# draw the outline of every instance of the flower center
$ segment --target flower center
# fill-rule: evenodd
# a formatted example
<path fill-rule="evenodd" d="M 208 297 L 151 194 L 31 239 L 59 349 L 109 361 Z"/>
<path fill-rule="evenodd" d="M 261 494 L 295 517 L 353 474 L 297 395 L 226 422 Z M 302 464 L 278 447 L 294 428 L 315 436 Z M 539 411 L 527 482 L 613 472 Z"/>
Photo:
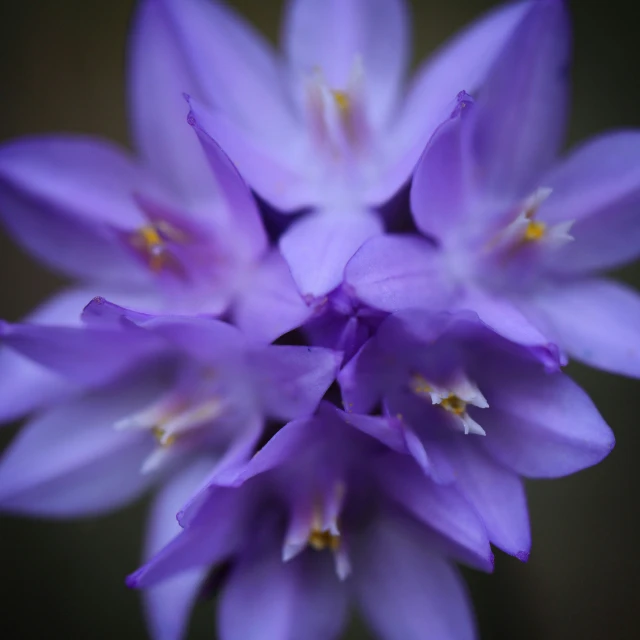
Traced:
<path fill-rule="evenodd" d="M 441 399 L 440 406 L 452 413 L 458 416 L 463 415 L 466 411 L 467 403 L 454 394 L 451 394 Z"/>
<path fill-rule="evenodd" d="M 319 551 L 325 550 L 327 548 L 333 551 L 337 551 L 339 549 L 341 542 L 340 534 L 334 533 L 327 529 L 323 530 L 315 528 L 309 533 L 308 543 L 314 550 Z"/>
<path fill-rule="evenodd" d="M 477 387 L 461 373 L 457 375 L 456 379 L 446 387 L 436 385 L 430 382 L 419 373 L 410 375 L 409 387 L 414 394 L 429 401 L 432 405 L 436 405 L 452 415 L 455 420 L 454 425 L 467 434 L 487 435 L 484 430 L 467 412 L 468 404 L 481 408 L 488 408 L 488 403 Z"/>
<path fill-rule="evenodd" d="M 183 270 L 177 258 L 170 248 L 170 244 L 186 244 L 189 240 L 184 232 L 165 221 L 160 220 L 143 226 L 129 235 L 128 240 L 133 249 L 153 273 L 158 274 L 164 271 L 171 271 L 178 275 L 183 275 Z"/>
<path fill-rule="evenodd" d="M 532 220 L 527 224 L 524 234 L 523 239 L 528 242 L 539 241 L 544 237 L 546 230 L 546 223 Z"/>
<path fill-rule="evenodd" d="M 335 88 L 329 85 L 321 69 L 316 69 L 306 81 L 306 115 L 313 143 L 320 153 L 331 163 L 342 163 L 364 151 L 370 139 L 370 132 L 365 110 L 363 84 L 363 72 L 361 60 L 356 57 L 346 87 Z"/>

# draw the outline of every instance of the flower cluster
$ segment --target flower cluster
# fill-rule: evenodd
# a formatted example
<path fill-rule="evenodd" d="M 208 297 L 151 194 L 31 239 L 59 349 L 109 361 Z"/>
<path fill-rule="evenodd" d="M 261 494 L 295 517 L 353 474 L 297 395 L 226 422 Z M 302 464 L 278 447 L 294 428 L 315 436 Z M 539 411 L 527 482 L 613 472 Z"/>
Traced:
<path fill-rule="evenodd" d="M 214 582 L 220 585 L 218 624 L 220 640 L 329 640 L 339 637 L 352 601 L 382 640 L 464 640 L 476 637 L 473 614 L 454 562 L 492 571 L 492 545 L 525 561 L 531 545 L 523 478 L 552 478 L 599 463 L 613 448 L 614 437 L 585 393 L 560 370 L 570 357 L 612 372 L 640 377 L 640 297 L 597 273 L 632 259 L 640 252 L 640 132 L 609 133 L 559 159 L 567 109 L 570 27 L 563 0 L 523 0 L 495 9 L 442 48 L 407 84 L 409 21 L 403 0 L 289 0 L 279 53 L 225 6 L 215 0 L 140 0 L 130 41 L 130 107 L 136 158 L 107 142 L 74 135 L 21 139 L 0 147 L 0 217 L 7 231 L 36 257 L 78 281 L 21 322 L 0 324 L 0 420 L 29 419 L 0 461 L 0 509 L 39 516 L 74 517 L 113 510 L 153 488 L 143 564 L 126 582 L 143 590 L 150 634 L 157 640 L 184 639 L 192 604 Z"/>

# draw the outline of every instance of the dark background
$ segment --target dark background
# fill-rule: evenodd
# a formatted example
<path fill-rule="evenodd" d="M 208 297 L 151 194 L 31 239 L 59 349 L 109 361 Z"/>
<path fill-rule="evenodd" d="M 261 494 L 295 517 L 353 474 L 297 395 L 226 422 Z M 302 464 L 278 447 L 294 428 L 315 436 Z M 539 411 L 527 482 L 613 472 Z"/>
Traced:
<path fill-rule="evenodd" d="M 637 382 L 571 365 L 570 372 L 586 388 L 617 435 L 617 447 L 605 463 L 570 478 L 528 484 L 534 544 L 531 559 L 526 566 L 499 552 L 494 576 L 467 572 L 484 639 L 639 639 L 640 585 L 640 478 L 636 461 L 640 448 L 640 387 Z M 127 143 L 127 130 L 124 95 L 125 39 L 134 0 L 27 0 L 20 3 L 3 0 L 0 10 L 0 142 L 23 134 L 53 131 L 89 132 Z M 145 504 L 138 504 L 111 516 L 75 522 L 42 522 L 0 517 L 0 637 L 15 640 L 55 637 L 67 639 L 141 639 L 146 637 L 137 594 L 124 588 L 123 577 L 137 566 Z M 575 37 L 574 96 L 570 143 L 607 129 L 639 126 L 638 13 L 635 0 L 573 1 Z M 0 234 L 0 316 L 16 321 L 62 282 L 29 259 L 5 237 Z M 413 1 L 416 61 L 422 58 L 453 31 L 496 2 L 479 0 Z M 235 7 L 275 40 L 281 7 L 279 1 L 235 0 Z M 198 606 L 189 638 L 214 638 L 213 615 L 210 602 Z M 625 280 L 640 286 L 640 269 L 631 266 L 618 274 Z M 349 640 L 371 637 L 354 621 Z M 7 442 L 16 429 L 6 428 L 0 432 L 0 444 Z"/>

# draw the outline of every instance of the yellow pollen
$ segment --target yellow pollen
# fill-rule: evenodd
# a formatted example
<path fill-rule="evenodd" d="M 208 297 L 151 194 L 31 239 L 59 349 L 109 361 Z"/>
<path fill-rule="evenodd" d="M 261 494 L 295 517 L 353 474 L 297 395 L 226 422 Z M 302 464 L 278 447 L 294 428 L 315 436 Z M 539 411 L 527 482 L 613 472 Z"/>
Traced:
<path fill-rule="evenodd" d="M 154 427 L 152 430 L 153 435 L 155 436 L 159 444 L 163 447 L 168 447 L 174 444 L 176 440 L 176 436 L 172 435 L 165 439 L 166 431 L 160 427 Z"/>
<path fill-rule="evenodd" d="M 546 232 L 546 224 L 542 222 L 531 220 L 527 225 L 526 229 L 524 233 L 524 240 L 528 242 L 533 242 L 538 241 L 543 238 Z"/>
<path fill-rule="evenodd" d="M 327 530 L 324 531 L 314 528 L 311 532 L 308 539 L 308 543 L 315 551 L 321 551 L 328 548 L 333 551 L 337 551 L 340 546 L 340 536 L 334 534 Z"/>
<path fill-rule="evenodd" d="M 156 227 L 152 225 L 146 225 L 141 228 L 138 232 L 141 239 L 147 247 L 152 247 L 164 244 L 163 243 L 159 235 Z"/>
<path fill-rule="evenodd" d="M 145 225 L 133 234 L 131 240 L 134 246 L 141 250 L 147 258 L 150 269 L 155 272 L 159 271 L 165 266 L 167 257 L 164 250 L 164 242 L 159 233 L 158 228 L 154 225 Z"/>
<path fill-rule="evenodd" d="M 410 385 L 411 389 L 416 395 L 421 396 L 429 396 L 432 389 L 424 377 L 419 374 L 415 374 L 411 376 Z"/>
<path fill-rule="evenodd" d="M 332 90 L 331 93 L 340 111 L 345 115 L 349 110 L 351 105 L 350 98 L 347 92 L 339 90 Z"/>
<path fill-rule="evenodd" d="M 443 398 L 440 404 L 446 410 L 458 416 L 460 416 L 465 413 L 466 409 L 466 402 L 460 399 L 458 396 L 452 394 L 444 398 Z"/>

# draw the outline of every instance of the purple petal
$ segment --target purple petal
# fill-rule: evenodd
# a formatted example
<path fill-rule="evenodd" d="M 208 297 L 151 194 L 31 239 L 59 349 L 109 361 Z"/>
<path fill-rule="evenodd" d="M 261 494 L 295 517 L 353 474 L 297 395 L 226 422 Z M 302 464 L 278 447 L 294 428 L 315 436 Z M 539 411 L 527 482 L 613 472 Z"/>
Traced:
<path fill-rule="evenodd" d="M 287 264 L 278 251 L 272 251 L 257 267 L 239 295 L 232 312 L 235 324 L 252 340 L 258 343 L 269 343 L 288 332 L 303 325 L 313 312 L 313 308 L 304 302 L 294 282 Z"/>
<path fill-rule="evenodd" d="M 0 151 L 0 208 L 4 225 L 13 237 L 35 255 L 52 266 L 82 278 L 113 279 L 129 282 L 142 276 L 114 236 L 114 228 L 133 229 L 144 224 L 144 218 L 131 195 L 141 188 L 156 194 L 157 190 L 146 174 L 121 150 L 104 142 L 88 138 L 51 136 L 21 140 L 4 146 Z"/>
<path fill-rule="evenodd" d="M 603 279 L 585 279 L 548 287 L 535 295 L 523 308 L 570 356 L 597 368 L 640 378 L 640 298 L 637 292 L 621 284 Z"/>
<path fill-rule="evenodd" d="M 215 177 L 223 200 L 217 202 L 215 221 L 225 232 L 227 242 L 233 242 L 237 252 L 246 257 L 256 259 L 267 250 L 267 238 L 256 202 L 241 175 L 215 140 L 199 127 L 192 116 L 189 121 L 196 133 L 206 157 L 210 170 Z"/>
<path fill-rule="evenodd" d="M 568 69 L 570 54 L 570 25 L 564 1 L 554 0 L 539 0 L 530 4 L 530 9 L 510 37 L 489 73 L 477 101 L 477 122 L 476 137 L 478 170 L 489 200 L 499 198 L 506 202 L 525 197 L 537 187 L 541 174 L 551 166 L 562 142 L 567 114 L 568 82 Z"/>
<path fill-rule="evenodd" d="M 206 577 L 206 568 L 193 570 L 164 582 L 144 592 L 145 611 L 150 632 L 154 640 L 181 640 L 185 636 L 189 615 L 202 583 Z M 149 557 L 156 553 L 182 531 L 176 520 L 176 513 L 199 488 L 209 472 L 213 462 L 205 457 L 192 463 L 185 469 L 173 476 L 158 493 L 153 504 L 148 525 L 145 555 Z"/>
<path fill-rule="evenodd" d="M 289 422 L 281 429 L 254 455 L 240 475 L 236 478 L 234 484 L 239 486 L 248 479 L 286 464 L 299 457 L 304 450 L 308 450 L 309 444 L 322 425 L 317 418 L 313 417 Z M 185 514 L 188 518 L 193 518 L 197 513 Z"/>
<path fill-rule="evenodd" d="M 183 351 L 193 358 L 206 364 L 231 358 L 237 360 L 246 343 L 244 337 L 237 328 L 230 324 L 212 318 L 193 316 L 156 316 L 135 311 L 116 305 L 100 297 L 96 297 L 83 310 L 83 318 L 90 329 L 98 335 L 100 331 L 107 336 L 122 335 L 123 344 L 137 345 L 138 351 L 155 347 L 167 347 L 167 343 Z M 84 332 L 91 335 L 89 331 Z"/>
<path fill-rule="evenodd" d="M 614 436 L 585 392 L 562 373 L 545 374 L 538 365 L 510 359 L 489 361 L 485 358 L 478 365 L 478 380 L 482 380 L 482 389 L 489 403 L 489 408 L 472 412 L 474 418 L 482 423 L 487 433 L 480 443 L 501 464 L 523 476 L 544 478 L 564 476 L 598 463 L 609 454 L 614 445 Z"/>
<path fill-rule="evenodd" d="M 223 560 L 235 551 L 241 541 L 245 525 L 244 512 L 247 503 L 237 489 L 222 488 L 218 487 L 213 491 L 209 491 L 206 512 L 200 511 L 200 522 L 184 529 L 143 566 L 127 578 L 127 586 L 134 588 L 145 588 L 152 587 L 194 569 L 207 568 Z"/>
<path fill-rule="evenodd" d="M 0 406 L 0 423 L 16 419 L 48 403 L 62 399 L 74 390 L 75 386 L 61 376 L 7 347 L 1 347 L 0 352 L 0 386 L 3 390 Z M 69 289 L 49 299 L 27 317 L 30 322 L 45 324 L 76 325 L 80 323 L 80 313 L 83 306 L 92 296 L 91 291 L 86 289 Z"/>
<path fill-rule="evenodd" d="M 530 10 L 531 2 L 520 2 L 495 9 L 465 30 L 437 52 L 419 69 L 409 91 L 405 104 L 389 134 L 389 146 L 386 173 L 395 173 L 395 178 L 381 191 L 372 196 L 371 202 L 381 202 L 387 199 L 408 179 L 433 132 L 449 115 L 455 103 L 454 97 L 462 90 L 472 93 L 481 85 L 488 71 L 523 17 Z"/>
<path fill-rule="evenodd" d="M 162 2 L 146 0 L 141 2 L 134 20 L 130 43 L 129 76 L 129 89 L 133 134 L 139 151 L 147 165 L 184 203 L 215 202 L 216 188 L 210 170 L 198 142 L 186 121 L 188 108 L 183 97 L 184 91 L 198 96 L 199 83 L 183 54 L 180 41 L 171 22 L 171 14 L 164 8 Z"/>
<path fill-rule="evenodd" d="M 575 151 L 543 180 L 543 184 L 553 189 L 551 196 L 540 208 L 539 219 L 553 223 L 576 220 L 570 231 L 575 240 L 558 252 L 558 260 L 553 263 L 552 268 L 559 273 L 578 273 L 590 270 L 609 268 L 637 258 L 640 250 L 640 131 L 625 131 L 603 135 L 585 144 Z"/>
<path fill-rule="evenodd" d="M 304 417 L 313 413 L 324 394 L 335 379 L 342 359 L 342 353 L 319 347 L 293 346 L 269 346 L 259 351 L 254 352 L 251 357 L 251 363 L 255 378 L 256 386 L 260 393 L 265 411 L 270 415 L 287 420 Z"/>
<path fill-rule="evenodd" d="M 341 633 L 346 617 L 346 596 L 344 586 L 338 581 L 330 558 L 324 555 L 306 555 L 286 563 L 282 561 L 279 548 L 275 545 L 259 554 L 256 550 L 242 559 L 234 569 L 221 596 L 218 623 L 221 640 L 262 640 L 267 637 L 282 640 L 334 640 Z"/>
<path fill-rule="evenodd" d="M 343 367 L 338 376 L 338 380 L 342 395 L 343 404 L 347 413 L 365 414 L 371 412 L 382 397 L 386 380 L 384 362 L 378 349 L 375 337 L 366 342 L 357 354 Z"/>
<path fill-rule="evenodd" d="M 309 160 L 302 131 L 274 131 L 281 136 L 275 140 L 266 139 L 247 130 L 235 122 L 226 112 L 210 109 L 190 98 L 191 111 L 188 117 L 191 123 L 211 137 L 224 149 L 252 188 L 271 204 L 279 209 L 290 212 L 313 204 L 315 191 L 311 188 L 306 170 Z M 281 139 L 287 139 L 287 145 L 282 145 Z"/>
<path fill-rule="evenodd" d="M 283 37 L 284 47 L 294 74 L 294 82 L 300 84 L 319 67 L 331 88 L 340 89 L 347 87 L 352 70 L 357 61 L 362 64 L 365 78 L 368 110 L 374 124 L 385 122 L 396 104 L 409 60 L 409 30 L 406 7 L 403 0 L 293 0 L 288 6 Z"/>
<path fill-rule="evenodd" d="M 474 108 L 472 101 L 463 93 L 450 119 L 444 122 L 435 132 L 416 167 L 411 188 L 411 208 L 416 225 L 425 235 L 434 237 L 447 244 L 454 242 L 472 206 L 472 174 L 469 160 L 468 137 L 468 119 Z"/>
<path fill-rule="evenodd" d="M 452 444 L 449 453 L 456 478 L 457 485 L 481 517 L 486 527 L 491 542 L 504 551 L 521 559 L 528 558 L 531 545 L 531 537 L 526 499 L 523 484 L 519 477 L 491 459 L 471 439 L 479 436 L 459 436 Z M 486 437 L 494 437 L 491 433 Z"/>
<path fill-rule="evenodd" d="M 155 335 L 138 332 L 89 327 L 46 326 L 27 323 L 17 324 L 0 323 L 0 341 L 23 355 L 80 385 L 98 385 L 110 381 L 150 355 L 154 354 L 161 345 Z"/>
<path fill-rule="evenodd" d="M 417 465 L 413 465 L 407 460 L 396 456 L 381 466 L 380 472 L 384 480 L 383 486 L 386 493 L 394 502 L 402 506 L 412 517 L 425 524 L 438 534 L 442 536 L 457 559 L 486 571 L 493 570 L 493 558 L 485 526 L 465 497 L 454 486 L 440 486 L 429 479 Z"/>
<path fill-rule="evenodd" d="M 353 587 L 366 619 L 382 640 L 423 640 L 427 638 L 442 640 L 472 640 L 476 635 L 472 610 L 463 582 L 457 572 L 442 555 L 427 545 L 419 528 L 398 520 L 381 521 L 363 541 L 354 558 L 354 574 Z"/>
<path fill-rule="evenodd" d="M 345 281 L 352 289 L 354 294 L 361 302 L 382 310 L 391 311 L 409 308 L 437 308 L 446 303 L 452 288 L 447 281 L 440 255 L 429 242 L 416 236 L 401 236 L 385 235 L 370 239 L 362 246 L 348 263 L 345 270 Z"/>
<path fill-rule="evenodd" d="M 317 211 L 298 220 L 287 230 L 280 240 L 280 251 L 289 265 L 294 279 L 301 293 L 305 296 L 318 297 L 328 293 L 342 282 L 345 265 L 366 240 L 382 232 L 382 224 L 375 213 L 367 211 Z"/>
<path fill-rule="evenodd" d="M 142 463 L 155 445 L 149 433 L 117 431 L 113 426 L 117 420 L 144 406 L 160 391 L 156 380 L 139 383 L 126 382 L 108 390 L 70 401 L 46 412 L 31 422 L 21 431 L 5 453 L 0 466 L 0 504 L 3 509 L 24 513 L 60 517 L 70 517 L 100 513 L 120 506 L 136 498 L 156 479 L 154 475 L 140 473 Z"/>
<path fill-rule="evenodd" d="M 542 333 L 538 328 L 516 305 L 507 300 L 495 297 L 478 289 L 468 289 L 460 300 L 456 302 L 456 307 L 463 310 L 468 309 L 477 313 L 481 321 L 492 330 L 508 340 L 522 345 L 529 348 L 536 357 L 550 370 L 557 370 L 560 365 L 566 364 L 565 359 L 555 344 L 546 333 Z"/>
<path fill-rule="evenodd" d="M 291 120 L 287 105 L 280 66 L 269 44 L 251 27 L 222 2 L 209 2 L 201 0 L 160 0 L 187 68 L 198 82 L 199 92 L 207 102 L 231 114 L 235 120 L 257 131 L 264 129 L 265 121 L 272 127 L 290 126 Z"/>

